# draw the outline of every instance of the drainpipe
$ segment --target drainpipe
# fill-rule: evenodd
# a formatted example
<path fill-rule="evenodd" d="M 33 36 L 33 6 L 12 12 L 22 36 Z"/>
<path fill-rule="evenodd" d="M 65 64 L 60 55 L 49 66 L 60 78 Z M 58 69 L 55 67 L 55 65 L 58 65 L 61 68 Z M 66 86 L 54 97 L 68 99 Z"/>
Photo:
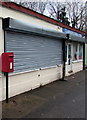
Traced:
<path fill-rule="evenodd" d="M 83 43 L 83 70 L 85 70 L 85 43 Z"/>
<path fill-rule="evenodd" d="M 63 56 L 63 69 L 62 78 L 63 82 L 65 79 L 66 67 L 65 63 L 66 61 L 66 57 L 65 59 L 66 55 L 65 48 L 66 50 L 65 45 L 66 41 L 64 39 L 62 44 Z"/>

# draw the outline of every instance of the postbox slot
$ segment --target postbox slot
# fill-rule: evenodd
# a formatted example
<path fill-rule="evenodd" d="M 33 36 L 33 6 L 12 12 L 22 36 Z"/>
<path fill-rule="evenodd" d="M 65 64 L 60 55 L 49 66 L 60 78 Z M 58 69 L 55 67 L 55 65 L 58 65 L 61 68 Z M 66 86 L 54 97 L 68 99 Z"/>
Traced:
<path fill-rule="evenodd" d="M 11 56 L 8 57 L 15 57 L 13 56 L 9 55 Z"/>

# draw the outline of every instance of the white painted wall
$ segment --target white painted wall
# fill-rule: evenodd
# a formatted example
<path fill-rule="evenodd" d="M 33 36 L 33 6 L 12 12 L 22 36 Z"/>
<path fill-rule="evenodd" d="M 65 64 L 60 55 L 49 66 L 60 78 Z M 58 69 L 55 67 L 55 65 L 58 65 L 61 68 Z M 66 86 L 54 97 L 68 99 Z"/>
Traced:
<path fill-rule="evenodd" d="M 2 116 L 2 101 L 1 103 L 2 97 L 2 88 L 1 90 L 2 86 L 2 82 L 1 75 L 0 76 L 0 120 L 1 120 Z"/>
<path fill-rule="evenodd" d="M 4 33 L 2 29 L 2 18 L 0 18 L 0 56 L 1 54 L 4 50 Z M 2 97 L 2 73 L 0 71 L 0 101 Z M 0 10 L 0 12 L 1 12 L 1 11 Z"/>
<path fill-rule="evenodd" d="M 76 62 L 72 63 L 72 68 L 73 72 L 72 73 L 68 73 L 70 65 L 66 65 L 66 76 L 68 76 L 77 72 L 81 71 L 83 68 L 83 62 Z"/>
<path fill-rule="evenodd" d="M 42 86 L 52 82 L 61 78 L 62 76 L 62 67 L 55 66 L 55 67 L 48 68 L 40 70 L 38 70 L 31 72 L 24 73 L 12 75 L 9 76 L 9 97 L 11 97 L 19 94 L 30 90 L 33 89 L 38 88 L 41 84 Z M 0 98 L 0 100 L 5 99 L 6 89 L 5 85 L 6 81 L 5 80 L 5 76 L 3 79 L 3 83 L 2 87 L 0 83 L 0 87 L 2 90 L 2 98 Z"/>
<path fill-rule="evenodd" d="M 61 77 L 62 79 L 62 65 L 58 66 L 55 66 L 53 67 L 40 70 L 38 69 L 39 70 L 23 73 L 11 75 L 9 77 L 9 97 L 11 97 L 31 90 L 47 84 L 60 79 Z M 68 73 L 68 67 L 70 66 L 66 65 L 66 76 L 68 76 L 82 70 L 82 62 L 77 62 L 79 63 L 73 63 L 73 73 L 69 74 L 71 73 Z M 6 91 L 6 86 L 5 88 L 6 84 L 5 85 L 6 81 L 5 77 L 2 77 L 2 80 L 0 78 L 0 91 L 2 91 L 2 96 L 0 96 L 0 101 L 5 99 Z M 4 81 L 2 83 L 1 85 L 1 81 Z"/>
<path fill-rule="evenodd" d="M 2 19 L 0 17 L 0 55 L 4 50 L 4 33 L 2 29 Z"/>
<path fill-rule="evenodd" d="M 4 39 L 2 27 L 2 19 L 0 17 L 0 56 L 3 51 L 4 49 Z M 0 71 L 0 101 L 2 100 L 2 75 Z M 0 120 L 2 119 L 2 102 L 0 102 L 0 115 Z M 1 9 L 0 12 L 2 12 Z"/>
<path fill-rule="evenodd" d="M 21 20 L 25 22 L 29 22 L 29 23 L 38 25 L 44 27 L 52 29 L 57 31 L 61 31 L 62 33 L 62 28 L 59 27 L 59 29 L 57 25 L 54 25 L 50 23 L 43 20 L 37 18 L 24 13 L 16 11 L 17 10 L 13 10 L 9 8 L 3 7 L 0 6 L 0 11 L 1 11 L 2 8 L 2 12 L 0 12 L 0 13 L 0 17 L 7 18 L 5 17 L 9 17 L 19 20 Z"/>

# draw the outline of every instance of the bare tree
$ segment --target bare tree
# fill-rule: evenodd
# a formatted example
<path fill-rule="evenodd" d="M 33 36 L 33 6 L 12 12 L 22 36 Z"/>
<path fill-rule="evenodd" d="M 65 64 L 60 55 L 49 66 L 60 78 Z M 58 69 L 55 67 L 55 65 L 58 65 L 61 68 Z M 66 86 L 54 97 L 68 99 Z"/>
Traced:
<path fill-rule="evenodd" d="M 85 4 L 82 2 L 77 0 L 77 1 L 74 0 L 74 2 L 63 2 L 65 3 L 61 2 L 50 2 L 49 5 L 49 11 L 48 9 L 49 13 L 49 16 L 55 19 L 59 20 L 59 21 L 64 23 L 64 22 L 60 20 L 59 16 L 59 12 L 61 12 L 61 11 L 65 6 L 65 10 L 66 14 L 65 17 L 66 21 L 69 21 L 71 26 L 81 30 L 84 30 L 85 24 Z"/>
<path fill-rule="evenodd" d="M 49 2 L 49 8 L 48 6 L 49 15 L 51 18 L 58 19 L 58 14 L 62 7 L 62 3 L 60 2 Z"/>
<path fill-rule="evenodd" d="M 46 2 L 40 2 L 42 1 L 38 2 L 38 11 L 39 13 L 44 14 L 44 12 L 48 3 Z"/>
<path fill-rule="evenodd" d="M 42 14 L 44 14 L 45 10 L 48 11 L 49 14 L 46 15 L 57 20 L 64 23 L 64 24 L 69 25 L 80 30 L 84 30 L 85 26 L 85 10 L 86 8 L 85 3 L 84 3 L 79 0 L 74 0 L 74 2 L 67 2 L 67 1 L 63 3 L 64 2 L 58 2 L 46 1 L 44 2 L 43 0 L 39 1 L 36 1 L 30 2 L 30 0 L 14 0 L 14 2 L 16 2 L 21 5 L 28 8 L 38 12 Z"/>
<path fill-rule="evenodd" d="M 39 1 L 35 1 L 25 0 L 21 0 L 17 1 L 19 0 L 15 0 L 13 1 L 25 7 L 33 10 L 42 14 L 44 14 L 45 9 L 47 4 L 47 2 Z"/>
<path fill-rule="evenodd" d="M 67 16 L 66 15 L 66 7 L 64 3 L 58 2 L 49 2 L 49 11 L 50 17 L 55 19 L 59 21 L 60 22 L 65 23 L 63 24 L 69 25 L 70 24 Z"/>
<path fill-rule="evenodd" d="M 74 27 L 78 29 L 83 30 L 85 25 L 85 4 L 83 2 L 79 1 L 75 1 L 73 2 L 67 2 L 65 3 L 66 7 L 66 11 L 68 18 L 69 16 L 69 20 L 71 23 L 72 27 Z"/>

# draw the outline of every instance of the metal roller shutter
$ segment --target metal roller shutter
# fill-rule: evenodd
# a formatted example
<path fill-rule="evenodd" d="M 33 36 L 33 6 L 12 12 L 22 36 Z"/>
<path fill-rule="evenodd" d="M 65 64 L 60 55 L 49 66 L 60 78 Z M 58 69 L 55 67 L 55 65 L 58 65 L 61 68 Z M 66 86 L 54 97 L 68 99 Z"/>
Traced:
<path fill-rule="evenodd" d="M 30 70 L 34 70 L 40 68 L 48 67 L 57 65 L 62 64 L 62 42 L 61 40 L 45 37 L 38 36 L 34 35 L 27 34 L 15 32 L 7 31 L 6 34 L 6 52 L 14 52 L 15 56 L 15 71 L 16 73 L 21 72 L 29 71 Z"/>

